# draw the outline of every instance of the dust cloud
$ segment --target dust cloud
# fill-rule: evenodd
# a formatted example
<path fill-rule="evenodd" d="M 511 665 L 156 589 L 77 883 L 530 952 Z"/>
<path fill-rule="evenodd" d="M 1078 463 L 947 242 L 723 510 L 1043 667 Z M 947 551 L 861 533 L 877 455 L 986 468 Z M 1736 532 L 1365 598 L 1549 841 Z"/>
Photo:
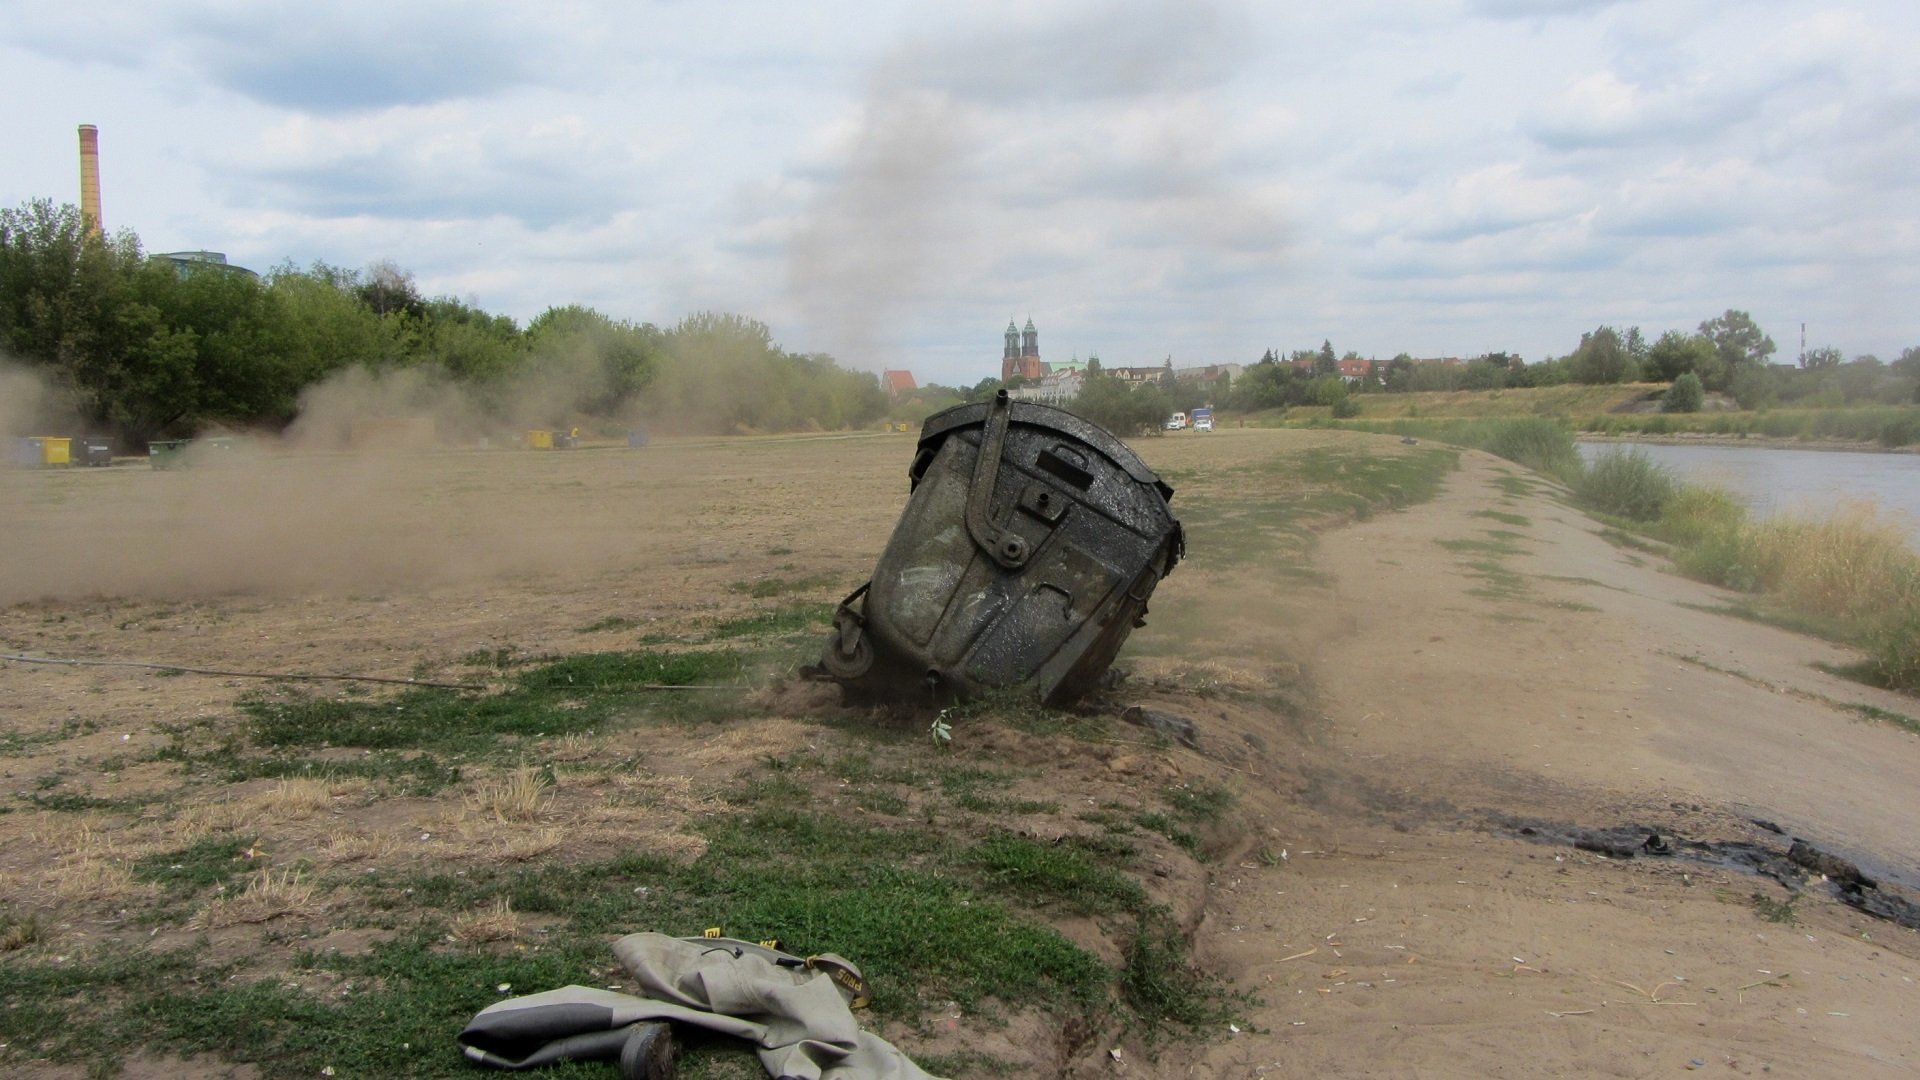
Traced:
<path fill-rule="evenodd" d="M 1158 361 L 1170 344 L 1163 329 L 1151 341 L 1129 342 L 1140 305 L 1161 300 L 1168 275 L 1206 285 L 1207 309 L 1190 312 L 1175 333 L 1180 341 L 1236 330 L 1268 299 L 1247 292 L 1291 246 L 1277 183 L 1235 157 L 1242 109 L 1229 95 L 1232 79 L 1260 58 L 1248 48 L 1246 5 L 1231 0 L 1127 0 L 1119 4 L 1074 4 L 1025 10 L 991 25 L 903 41 L 879 59 L 869 73 L 865 100 L 822 158 L 820 181 L 787 246 L 787 292 L 808 327 L 832 353 L 869 370 L 909 325 L 961 297 L 992 317 L 984 339 L 992 356 L 998 320 L 1025 312 L 1081 325 L 1082 342 L 1120 344 L 1110 363 L 1136 351 Z"/>
<path fill-rule="evenodd" d="M 543 354 L 514 375 L 490 382 L 459 381 L 432 365 L 384 369 L 352 365 L 301 391 L 297 415 L 279 438 L 286 448 L 300 450 L 420 450 L 438 447 L 479 447 L 513 445 L 529 430 L 567 430 L 584 425 L 606 434 L 621 433 L 639 425 L 639 404 L 603 405 L 610 397 L 604 365 L 595 350 L 585 347 Z"/>
<path fill-rule="evenodd" d="M 127 464 L 110 469 L 0 470 L 0 497 L 10 510 L 0 518 L 0 605 L 94 597 L 179 598 L 227 594 L 371 594 L 554 573 L 588 573 L 616 566 L 646 546 L 644 500 L 621 495 L 658 457 L 619 449 L 552 452 L 505 450 L 405 454 L 291 453 L 260 443 L 237 442 L 229 449 L 204 448 L 180 467 L 163 471 Z"/>
<path fill-rule="evenodd" d="M 54 384 L 34 369 L 14 363 L 0 355 L 0 437 L 79 434 L 81 430 L 78 411 L 70 393 Z"/>

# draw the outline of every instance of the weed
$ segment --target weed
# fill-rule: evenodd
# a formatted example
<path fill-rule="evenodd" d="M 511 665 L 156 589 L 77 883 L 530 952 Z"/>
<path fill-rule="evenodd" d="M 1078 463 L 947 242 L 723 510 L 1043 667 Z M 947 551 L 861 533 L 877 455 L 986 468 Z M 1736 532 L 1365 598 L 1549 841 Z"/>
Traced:
<path fill-rule="evenodd" d="M 617 631 L 632 629 L 640 625 L 639 621 L 625 616 L 608 616 L 593 622 L 576 628 L 577 633 L 591 633 Z"/>
<path fill-rule="evenodd" d="M 1187 956 L 1183 936 L 1164 909 L 1153 909 L 1142 913 L 1126 952 L 1121 981 L 1125 995 L 1150 1038 L 1171 1024 L 1195 1030 L 1221 1027 L 1252 1002 L 1243 995 L 1232 994 L 1221 981 L 1194 968 Z"/>
<path fill-rule="evenodd" d="M 16 915 L 9 913 L 0 913 L 0 953 L 14 952 L 26 948 L 43 940 L 44 930 L 36 914 Z"/>
<path fill-rule="evenodd" d="M 1212 823 L 1220 821 L 1225 811 L 1235 800 L 1234 794 L 1225 788 L 1204 782 L 1196 782 L 1167 789 L 1163 796 L 1180 820 L 1196 823 Z"/>
<path fill-rule="evenodd" d="M 1754 893 L 1751 897 L 1752 905 L 1759 916 L 1770 922 L 1791 925 L 1797 921 L 1796 906 L 1799 896 L 1791 896 L 1784 900 L 1775 900 L 1760 893 Z"/>

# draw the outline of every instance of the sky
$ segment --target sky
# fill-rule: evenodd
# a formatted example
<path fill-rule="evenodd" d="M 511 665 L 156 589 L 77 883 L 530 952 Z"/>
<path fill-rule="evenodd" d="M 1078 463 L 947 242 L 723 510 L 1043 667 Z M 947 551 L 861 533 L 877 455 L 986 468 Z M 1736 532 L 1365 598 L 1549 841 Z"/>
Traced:
<path fill-rule="evenodd" d="M 0 2 L 0 205 L 78 201 L 77 124 L 99 126 L 105 225 L 135 230 L 149 252 L 211 248 L 248 267 L 398 264 L 427 295 L 449 295 L 525 322 L 550 306 L 583 303 L 616 318 L 668 326 L 701 309 L 759 318 L 783 347 L 954 386 L 997 375 L 1006 322 L 1034 320 L 1044 359 L 1097 356 L 1108 365 L 1237 363 L 1329 342 L 1364 356 L 1566 355 L 1597 325 L 1689 330 L 1731 308 L 1750 312 L 1790 361 L 1806 343 L 1890 360 L 1920 341 L 1920 5 L 1910 0 L 1506 0 L 855 2 L 344 2 Z"/>

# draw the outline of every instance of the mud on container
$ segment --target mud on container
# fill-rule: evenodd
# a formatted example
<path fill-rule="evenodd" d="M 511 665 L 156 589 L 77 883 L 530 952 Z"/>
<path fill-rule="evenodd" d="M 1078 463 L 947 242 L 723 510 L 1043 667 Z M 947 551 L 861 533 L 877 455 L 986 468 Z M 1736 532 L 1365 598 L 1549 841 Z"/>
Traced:
<path fill-rule="evenodd" d="M 909 474 L 912 495 L 870 581 L 841 604 L 820 666 L 856 700 L 945 703 L 996 688 L 1030 684 L 1045 704 L 1067 704 L 1093 687 L 1145 614 L 1152 591 L 1183 555 L 1182 529 L 1168 507 L 1172 492 L 1126 445 L 1103 429 L 1060 408 L 1011 400 L 1004 391 L 992 401 L 949 409 L 926 420 Z"/>

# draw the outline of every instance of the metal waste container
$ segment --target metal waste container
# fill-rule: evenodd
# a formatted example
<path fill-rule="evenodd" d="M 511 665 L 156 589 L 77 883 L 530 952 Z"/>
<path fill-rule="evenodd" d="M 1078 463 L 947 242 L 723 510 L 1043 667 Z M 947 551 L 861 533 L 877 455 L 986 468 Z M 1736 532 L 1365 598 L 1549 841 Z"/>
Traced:
<path fill-rule="evenodd" d="M 108 466 L 112 465 L 113 443 L 111 438 L 104 436 L 87 436 L 76 440 L 75 461 L 88 466 Z"/>
<path fill-rule="evenodd" d="M 820 667 L 857 700 L 950 702 L 996 688 L 1030 684 L 1045 704 L 1067 704 L 1094 686 L 1146 612 L 1148 597 L 1183 555 L 1183 531 L 1168 507 L 1173 492 L 1118 438 L 1090 422 L 1052 406 L 1011 400 L 1003 390 L 993 401 L 949 409 L 926 420 L 909 474 L 912 496 L 869 581 L 840 604 Z"/>
<path fill-rule="evenodd" d="M 151 467 L 157 470 L 166 470 L 181 467 L 185 462 L 185 452 L 190 440 L 189 439 L 148 441 L 148 454 Z"/>

